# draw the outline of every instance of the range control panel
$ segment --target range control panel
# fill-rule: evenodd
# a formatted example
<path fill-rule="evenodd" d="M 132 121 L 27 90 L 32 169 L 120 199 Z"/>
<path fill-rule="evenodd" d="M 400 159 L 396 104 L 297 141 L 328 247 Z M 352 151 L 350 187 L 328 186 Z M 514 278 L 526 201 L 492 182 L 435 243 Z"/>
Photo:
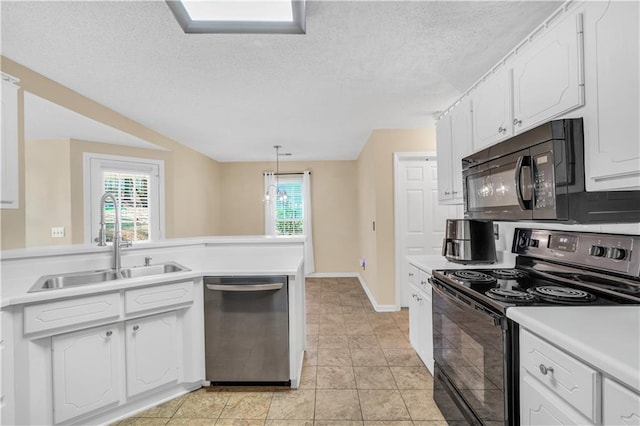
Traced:
<path fill-rule="evenodd" d="M 534 229 L 516 228 L 512 249 L 513 253 L 565 262 L 577 266 L 583 266 L 602 269 L 625 274 L 636 277 L 640 276 L 640 236 L 613 234 L 588 233 L 565 231 Z"/>

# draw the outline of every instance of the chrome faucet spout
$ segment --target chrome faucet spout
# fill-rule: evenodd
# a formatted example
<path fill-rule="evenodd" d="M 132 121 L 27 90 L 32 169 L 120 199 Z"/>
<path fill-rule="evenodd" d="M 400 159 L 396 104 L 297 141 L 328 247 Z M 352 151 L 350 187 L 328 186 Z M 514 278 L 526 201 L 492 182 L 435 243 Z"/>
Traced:
<path fill-rule="evenodd" d="M 123 244 L 121 236 L 120 225 L 120 209 L 119 202 L 113 194 L 109 192 L 105 192 L 100 201 L 100 228 L 98 238 L 95 239 L 98 243 L 98 246 L 106 246 L 106 224 L 104 211 L 106 202 L 110 199 L 114 205 L 115 217 L 113 243 L 113 269 L 119 271 L 121 268 L 121 250 L 122 246 L 130 246 L 131 242 L 129 241 Z"/>

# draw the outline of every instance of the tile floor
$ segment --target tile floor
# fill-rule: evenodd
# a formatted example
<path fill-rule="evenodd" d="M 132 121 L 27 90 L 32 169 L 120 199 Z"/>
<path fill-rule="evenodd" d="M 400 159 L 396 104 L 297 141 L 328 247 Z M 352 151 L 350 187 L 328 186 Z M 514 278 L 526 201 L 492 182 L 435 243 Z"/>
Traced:
<path fill-rule="evenodd" d="M 356 278 L 308 278 L 306 284 L 308 345 L 303 368 L 300 388 L 296 390 L 285 388 L 203 388 L 122 421 L 118 425 L 218 425 L 313 426 L 398 425 L 443 426 L 447 424 L 432 399 L 432 377 L 411 347 L 408 338 L 408 311 L 389 313 L 375 312 Z"/>

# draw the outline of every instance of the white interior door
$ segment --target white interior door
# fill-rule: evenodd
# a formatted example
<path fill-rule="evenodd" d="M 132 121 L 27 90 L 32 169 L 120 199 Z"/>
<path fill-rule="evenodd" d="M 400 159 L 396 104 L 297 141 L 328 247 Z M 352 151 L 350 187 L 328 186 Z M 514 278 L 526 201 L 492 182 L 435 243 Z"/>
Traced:
<path fill-rule="evenodd" d="M 438 204 L 437 163 L 435 155 L 423 154 L 417 154 L 396 155 L 395 209 L 396 215 L 396 281 L 397 289 L 396 293 L 401 307 L 407 307 L 409 302 L 408 279 L 408 264 L 405 256 L 414 255 L 440 255 L 446 219 L 462 217 L 462 206 Z"/>

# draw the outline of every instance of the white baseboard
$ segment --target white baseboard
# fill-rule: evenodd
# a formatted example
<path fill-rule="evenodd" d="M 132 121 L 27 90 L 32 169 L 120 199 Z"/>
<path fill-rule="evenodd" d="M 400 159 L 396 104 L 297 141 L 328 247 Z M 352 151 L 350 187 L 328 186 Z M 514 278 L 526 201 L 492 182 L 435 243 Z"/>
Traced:
<path fill-rule="evenodd" d="M 360 283 L 375 311 L 378 312 L 394 312 L 398 311 L 396 305 L 382 305 L 378 304 L 375 298 L 366 284 L 362 276 L 358 272 L 357 276 Z"/>

